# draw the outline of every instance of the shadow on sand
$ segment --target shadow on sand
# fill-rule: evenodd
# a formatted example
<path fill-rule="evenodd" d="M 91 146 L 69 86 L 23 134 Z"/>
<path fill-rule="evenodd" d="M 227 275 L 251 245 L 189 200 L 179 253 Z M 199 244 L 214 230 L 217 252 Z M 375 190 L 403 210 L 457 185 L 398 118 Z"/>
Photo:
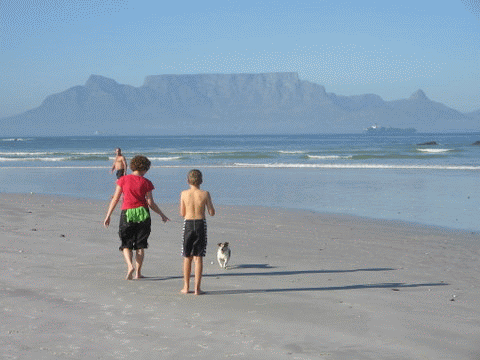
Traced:
<path fill-rule="evenodd" d="M 376 271 L 394 271 L 394 268 L 375 268 L 357 269 L 335 270 L 312 270 L 278 271 L 266 271 L 244 272 L 233 272 L 237 269 L 272 269 L 277 268 L 266 264 L 242 264 L 226 268 L 228 269 L 217 273 L 204 273 L 202 277 L 221 277 L 244 276 L 288 276 L 293 275 L 316 274 L 327 274 L 344 273 Z M 146 277 L 141 280 L 145 281 L 156 281 L 178 279 L 182 279 L 182 276 L 156 276 L 152 277 Z"/>
<path fill-rule="evenodd" d="M 277 268 L 271 266 L 267 264 L 243 264 L 245 265 L 240 265 L 229 267 L 224 271 L 217 273 L 209 273 L 202 275 L 205 277 L 235 276 L 287 276 L 292 275 L 315 274 L 328 274 L 343 273 L 364 272 L 387 271 L 393 271 L 398 269 L 390 268 L 376 268 L 354 269 L 328 270 L 302 270 L 280 271 L 273 271 L 251 272 L 234 272 L 231 270 L 242 269 L 272 269 Z"/>
<path fill-rule="evenodd" d="M 350 285 L 344 286 L 322 287 L 285 288 L 265 289 L 250 289 L 207 291 L 206 294 L 211 295 L 229 295 L 246 294 L 267 293 L 290 292 L 317 291 L 332 291 L 351 290 L 374 289 L 390 289 L 398 291 L 403 288 L 429 287 L 438 286 L 445 286 L 449 284 L 445 283 L 427 283 L 415 284 L 393 283 L 381 283 L 377 284 Z"/>
<path fill-rule="evenodd" d="M 422 287 L 445 286 L 449 284 L 443 282 L 411 284 L 394 282 L 388 283 L 365 284 L 341 286 L 321 287 L 303 287 L 281 288 L 259 289 L 214 290 L 205 292 L 209 295 L 230 295 L 245 294 L 268 293 L 291 292 L 318 291 L 332 291 L 351 290 L 374 289 L 390 289 L 397 291 L 404 289 Z M 213 277 L 217 278 L 221 277 L 244 276 L 284 276 L 314 274 L 331 274 L 342 273 L 392 271 L 397 270 L 393 268 L 370 268 L 354 269 L 332 270 L 322 270 L 268 271 L 268 270 L 276 268 L 267 264 L 242 264 L 233 266 L 219 273 L 205 273 L 202 277 Z M 168 276 L 164 277 L 145 277 L 142 281 L 162 281 L 183 279 L 183 276 Z M 267 271 L 241 272 L 234 272 L 240 269 L 263 269 Z"/>

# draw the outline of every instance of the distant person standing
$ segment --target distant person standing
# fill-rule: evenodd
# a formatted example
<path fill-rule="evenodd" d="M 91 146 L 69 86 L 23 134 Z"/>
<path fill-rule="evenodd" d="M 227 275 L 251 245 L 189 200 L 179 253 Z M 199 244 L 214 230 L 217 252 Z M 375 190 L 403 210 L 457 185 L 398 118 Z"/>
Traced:
<path fill-rule="evenodd" d="M 127 165 L 125 157 L 122 155 L 120 147 L 115 149 L 116 156 L 113 163 L 111 171 L 113 173 L 114 170 L 116 170 L 116 175 L 117 179 L 127 174 Z"/>

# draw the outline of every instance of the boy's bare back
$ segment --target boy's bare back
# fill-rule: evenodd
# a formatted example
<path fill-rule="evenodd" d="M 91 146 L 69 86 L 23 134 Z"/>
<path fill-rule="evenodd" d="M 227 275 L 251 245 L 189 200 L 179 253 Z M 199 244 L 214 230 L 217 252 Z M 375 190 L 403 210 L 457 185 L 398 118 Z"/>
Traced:
<path fill-rule="evenodd" d="M 181 192 L 180 210 L 181 216 L 188 220 L 194 220 L 205 219 L 205 209 L 207 209 L 209 214 L 214 217 L 215 211 L 209 192 L 200 189 L 194 185 L 190 185 L 190 189 Z"/>

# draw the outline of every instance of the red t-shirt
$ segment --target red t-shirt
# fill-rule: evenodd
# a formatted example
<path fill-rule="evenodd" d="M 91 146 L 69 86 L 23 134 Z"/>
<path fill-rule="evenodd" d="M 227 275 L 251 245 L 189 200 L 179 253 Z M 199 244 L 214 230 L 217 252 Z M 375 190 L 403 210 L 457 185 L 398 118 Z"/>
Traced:
<path fill-rule="evenodd" d="M 148 205 L 145 197 L 147 193 L 154 189 L 154 185 L 147 179 L 141 176 L 130 174 L 123 176 L 117 180 L 117 185 L 121 186 L 124 197 L 123 196 L 122 210 L 137 208 L 142 206 L 148 209 Z"/>

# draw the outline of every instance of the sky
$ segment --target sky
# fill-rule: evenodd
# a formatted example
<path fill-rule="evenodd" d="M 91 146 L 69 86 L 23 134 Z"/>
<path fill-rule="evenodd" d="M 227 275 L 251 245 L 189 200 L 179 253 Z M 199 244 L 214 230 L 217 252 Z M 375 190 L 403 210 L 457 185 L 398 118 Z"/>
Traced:
<path fill-rule="evenodd" d="M 480 4 L 479 0 L 417 1 L 329 0 L 252 1 L 248 0 L 194 1 L 120 0 L 0 0 L 0 117 L 14 115 L 39 106 L 47 96 L 85 83 L 92 73 L 113 79 L 122 84 L 141 86 L 146 76 L 168 74 L 297 72 L 300 79 L 323 85 L 327 91 L 340 95 L 378 94 L 386 101 L 407 98 L 420 88 L 431 99 L 463 112 L 480 110 Z"/>

